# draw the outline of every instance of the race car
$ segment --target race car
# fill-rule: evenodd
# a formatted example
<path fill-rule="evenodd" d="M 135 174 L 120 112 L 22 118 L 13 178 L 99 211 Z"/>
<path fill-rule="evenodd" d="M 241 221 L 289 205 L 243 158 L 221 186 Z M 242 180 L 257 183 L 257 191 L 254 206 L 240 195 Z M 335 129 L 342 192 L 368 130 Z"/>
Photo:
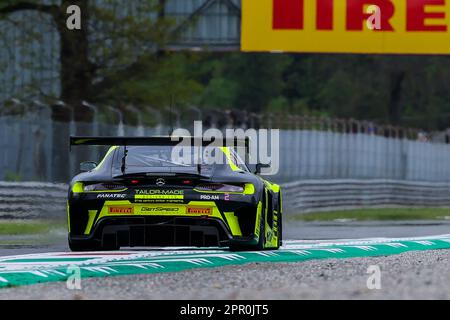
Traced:
<path fill-rule="evenodd" d="M 209 145 L 209 155 L 215 159 L 222 157 L 224 161 L 209 161 L 193 144 L 183 147 L 183 159 L 190 155 L 197 158 L 196 164 L 174 159 L 175 148 L 180 144 L 171 137 L 70 137 L 70 147 L 85 145 L 110 147 L 100 164 L 88 161 L 80 164 L 81 173 L 74 177 L 71 182 L 68 198 L 68 236 L 69 246 L 72 251 L 88 251 L 117 250 L 123 247 L 229 247 L 232 251 L 278 249 L 282 244 L 282 198 L 280 186 L 265 180 L 259 174 L 263 165 L 247 165 L 234 145 L 228 147 L 225 143 L 211 147 L 211 142 L 201 141 L 202 147 Z"/>

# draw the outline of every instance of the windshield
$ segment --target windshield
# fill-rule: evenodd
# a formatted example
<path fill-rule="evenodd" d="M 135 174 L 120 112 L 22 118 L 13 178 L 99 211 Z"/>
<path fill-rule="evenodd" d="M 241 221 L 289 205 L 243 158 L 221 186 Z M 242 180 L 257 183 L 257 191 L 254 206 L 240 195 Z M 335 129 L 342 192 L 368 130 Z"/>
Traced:
<path fill-rule="evenodd" d="M 172 151 L 173 147 L 169 146 L 154 146 L 150 147 L 131 147 L 127 148 L 128 151 L 126 159 L 126 167 L 162 167 L 185 166 L 190 166 L 189 163 L 184 163 L 183 159 L 172 159 Z M 194 151 L 189 148 L 189 156 L 192 157 Z"/>
<path fill-rule="evenodd" d="M 160 168 L 187 169 L 201 165 L 202 170 L 208 169 L 218 164 L 226 164 L 227 160 L 225 154 L 218 148 L 204 148 L 199 151 L 199 149 L 194 147 L 157 146 L 131 146 L 127 148 L 126 165 L 126 169 L 133 171 L 137 168 Z M 115 158 L 114 165 L 115 168 L 121 168 L 124 151 L 124 147 L 121 147 Z"/>

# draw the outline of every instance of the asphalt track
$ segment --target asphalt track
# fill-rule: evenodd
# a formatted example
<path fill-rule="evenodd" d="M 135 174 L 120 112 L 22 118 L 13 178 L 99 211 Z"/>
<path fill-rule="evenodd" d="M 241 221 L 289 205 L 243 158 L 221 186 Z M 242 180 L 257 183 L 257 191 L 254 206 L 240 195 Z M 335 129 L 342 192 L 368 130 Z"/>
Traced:
<path fill-rule="evenodd" d="M 182 248 L 170 249 L 158 248 L 142 250 L 87 253 L 50 253 L 5 257 L 0 258 L 0 287 L 12 287 L 51 282 L 66 281 L 72 274 L 75 266 L 82 278 L 89 278 L 177 272 L 200 268 L 213 268 L 254 263 L 281 263 L 328 259 L 341 259 L 395 255 L 413 251 L 420 251 L 444 249 L 450 249 L 450 234 L 439 236 L 395 239 L 387 238 L 378 238 L 347 240 L 321 241 L 286 241 L 282 249 L 275 251 L 251 252 L 231 252 L 227 250 L 196 249 Z"/>
<path fill-rule="evenodd" d="M 344 239 L 377 238 L 391 238 L 420 237 L 437 235 L 450 233 L 450 221 L 440 220 L 442 221 L 341 221 L 319 222 L 306 222 L 291 220 L 284 221 L 284 238 L 294 240 L 321 240 Z M 33 243 L 25 245 L 16 245 L 22 242 L 23 238 L 7 237 L 4 239 L 0 238 L 0 257 L 7 256 L 30 254 L 36 254 L 48 252 L 68 252 L 67 235 L 65 230 L 61 230 L 57 236 L 49 241 L 32 241 L 26 241 Z M 2 240 L 7 240 L 10 243 L 17 243 L 15 244 L 2 245 Z"/>
<path fill-rule="evenodd" d="M 136 299 L 147 298 L 178 299 L 178 297 L 196 299 L 201 297 L 225 299 L 322 298 L 390 298 L 365 290 L 366 269 L 369 264 L 380 264 L 394 275 L 393 270 L 397 272 L 391 284 L 399 283 L 423 286 L 420 290 L 405 289 L 401 285 L 393 287 L 388 293 L 395 299 L 410 298 L 411 291 L 419 295 L 411 298 L 450 298 L 450 291 L 444 285 L 450 278 L 436 279 L 438 270 L 446 270 L 450 265 L 450 223 L 445 221 L 437 222 L 342 222 L 308 223 L 289 221 L 285 227 L 286 236 L 291 239 L 300 238 L 304 240 L 288 240 L 280 251 L 248 252 L 232 252 L 220 249 L 164 248 L 139 249 L 99 253 L 69 253 L 65 241 L 65 234 L 55 243 L 47 245 L 0 247 L 0 299 L 16 299 L 103 298 L 107 299 L 126 298 Z M 73 273 L 74 267 L 78 268 L 85 290 L 80 293 L 66 289 L 66 281 Z M 269 287 L 258 296 L 247 289 L 258 285 L 261 281 Z M 201 279 L 210 279 L 207 285 L 193 290 Z M 187 293 L 176 286 L 181 283 L 192 290 Z M 286 284 L 282 291 L 273 281 Z M 310 283 L 311 287 L 304 287 L 305 283 L 299 284 L 299 279 Z M 354 288 L 361 288 L 362 295 L 355 294 Z M 279 297 L 272 296 L 273 289 L 280 293 Z M 173 285 L 171 292 L 164 289 Z M 334 274 L 324 278 L 331 270 Z M 416 275 L 424 273 L 424 277 Z M 153 287 L 148 287 L 149 281 Z"/>

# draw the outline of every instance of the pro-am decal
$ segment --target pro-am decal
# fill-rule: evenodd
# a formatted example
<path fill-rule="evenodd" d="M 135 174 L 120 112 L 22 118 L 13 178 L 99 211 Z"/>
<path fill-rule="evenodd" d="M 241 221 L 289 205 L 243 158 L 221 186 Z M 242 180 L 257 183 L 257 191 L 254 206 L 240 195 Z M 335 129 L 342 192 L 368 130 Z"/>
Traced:
<path fill-rule="evenodd" d="M 219 195 L 202 194 L 201 196 L 200 194 L 200 200 L 206 200 L 211 201 L 220 200 L 220 199 Z"/>

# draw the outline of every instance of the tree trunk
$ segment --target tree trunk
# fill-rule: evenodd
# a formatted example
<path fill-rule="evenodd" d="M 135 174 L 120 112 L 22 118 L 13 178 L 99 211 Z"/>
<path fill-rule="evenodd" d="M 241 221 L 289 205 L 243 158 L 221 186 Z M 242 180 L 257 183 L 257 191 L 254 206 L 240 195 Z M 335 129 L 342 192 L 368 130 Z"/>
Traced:
<path fill-rule="evenodd" d="M 81 135 L 91 135 L 93 115 L 91 110 L 83 106 L 82 102 L 89 99 L 89 94 L 96 69 L 89 59 L 89 10 L 88 5 L 90 0 L 62 0 L 60 5 L 54 5 L 23 1 L 0 8 L 0 14 L 10 14 L 16 12 L 28 10 L 34 10 L 51 16 L 57 28 L 60 38 L 60 80 L 61 92 L 60 99 L 72 109 L 72 113 L 69 108 L 56 105 L 52 107 L 53 133 L 52 147 L 53 147 L 52 165 L 55 169 L 53 180 L 58 181 L 67 181 L 72 173 L 70 169 L 71 160 L 68 151 L 68 140 L 70 132 L 69 124 L 73 114 L 77 125 L 76 134 Z M 67 8 L 72 5 L 77 5 L 81 10 L 81 30 L 69 30 L 67 26 L 68 15 Z M 89 159 L 91 152 L 84 150 L 77 153 L 75 159 L 71 164 L 76 164 L 81 160 Z"/>
<path fill-rule="evenodd" d="M 163 21 L 166 17 L 166 8 L 167 0 L 158 0 L 157 20 L 159 21 Z M 160 48 L 162 47 L 158 46 L 156 53 L 157 58 L 162 58 L 165 56 L 166 52 L 165 48 Z"/>
<path fill-rule="evenodd" d="M 402 111 L 401 104 L 401 99 L 402 87 L 406 72 L 402 71 L 397 72 L 391 73 L 390 80 L 390 88 L 391 86 L 390 95 L 389 108 L 388 112 L 389 118 L 389 122 L 393 125 L 399 125 L 401 121 L 401 115 Z"/>
<path fill-rule="evenodd" d="M 60 51 L 61 79 L 61 100 L 73 107 L 74 111 L 75 121 L 80 122 L 92 122 L 93 118 L 92 112 L 82 106 L 82 102 L 89 99 L 89 94 L 90 88 L 94 74 L 94 68 L 89 59 L 89 46 L 88 29 L 89 15 L 88 0 L 64 0 L 61 6 L 61 13 L 57 23 L 59 33 L 61 41 Z M 66 10 L 69 5 L 78 5 L 81 9 L 81 21 L 82 23 L 81 30 L 68 30 L 66 23 L 68 17 Z"/>
<path fill-rule="evenodd" d="M 60 15 L 55 19 L 60 37 L 60 78 L 61 92 L 60 99 L 70 107 L 73 111 L 73 118 L 76 132 L 70 132 L 70 125 L 62 126 L 63 122 L 67 120 L 67 115 L 60 118 L 57 112 L 53 114 L 54 123 L 53 128 L 53 144 L 56 157 L 54 167 L 60 168 L 57 177 L 54 177 L 59 181 L 68 181 L 74 173 L 78 172 L 78 166 L 80 162 L 88 160 L 96 160 L 91 158 L 92 154 L 91 149 L 85 148 L 75 148 L 70 156 L 68 147 L 68 137 L 72 134 L 88 136 L 93 134 L 93 112 L 88 108 L 83 106 L 83 101 L 88 101 L 90 89 L 94 75 L 95 69 L 89 59 L 89 32 L 88 28 L 89 16 L 88 0 L 64 0 L 60 8 Z M 81 10 L 81 30 L 69 30 L 67 27 L 67 7 L 71 5 L 78 5 Z"/>

